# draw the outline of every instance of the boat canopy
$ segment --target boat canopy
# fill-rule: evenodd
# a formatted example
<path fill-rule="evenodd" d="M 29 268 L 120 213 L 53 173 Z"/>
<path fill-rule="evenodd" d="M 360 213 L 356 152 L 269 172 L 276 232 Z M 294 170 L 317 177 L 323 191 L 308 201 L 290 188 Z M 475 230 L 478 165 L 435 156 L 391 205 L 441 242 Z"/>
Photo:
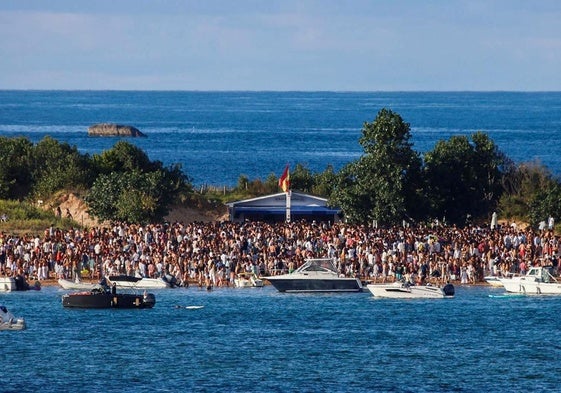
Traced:
<path fill-rule="evenodd" d="M 305 263 L 301 267 L 297 269 L 297 272 L 322 271 L 326 271 L 333 272 L 337 273 L 337 269 L 335 265 L 334 260 L 330 258 L 320 258 L 318 259 L 307 259 Z"/>

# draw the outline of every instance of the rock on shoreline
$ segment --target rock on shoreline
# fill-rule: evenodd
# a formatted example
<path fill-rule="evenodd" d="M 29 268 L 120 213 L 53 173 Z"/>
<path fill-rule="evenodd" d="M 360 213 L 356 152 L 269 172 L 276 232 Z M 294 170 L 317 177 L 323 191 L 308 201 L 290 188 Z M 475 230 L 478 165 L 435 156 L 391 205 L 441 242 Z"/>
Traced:
<path fill-rule="evenodd" d="M 88 129 L 88 136 L 114 136 L 137 137 L 145 137 L 147 136 L 136 128 L 131 126 L 115 124 L 111 123 L 100 123 L 90 126 Z"/>

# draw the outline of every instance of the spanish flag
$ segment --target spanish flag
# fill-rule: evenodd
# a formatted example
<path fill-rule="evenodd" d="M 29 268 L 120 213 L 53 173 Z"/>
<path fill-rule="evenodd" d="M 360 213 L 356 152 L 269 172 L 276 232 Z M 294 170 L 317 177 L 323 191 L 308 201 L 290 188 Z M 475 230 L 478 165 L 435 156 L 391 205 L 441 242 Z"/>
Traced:
<path fill-rule="evenodd" d="M 287 164 L 280 178 L 278 183 L 280 188 L 285 192 L 289 191 L 290 185 L 290 180 L 289 165 Z"/>

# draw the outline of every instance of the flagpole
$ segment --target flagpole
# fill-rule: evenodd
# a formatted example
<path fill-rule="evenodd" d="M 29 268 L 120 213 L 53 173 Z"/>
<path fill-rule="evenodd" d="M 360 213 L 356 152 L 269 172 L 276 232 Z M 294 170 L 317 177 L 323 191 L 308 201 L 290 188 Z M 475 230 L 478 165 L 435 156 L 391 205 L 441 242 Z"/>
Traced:
<path fill-rule="evenodd" d="M 286 193 L 286 223 L 290 223 L 291 219 L 291 190 L 289 189 Z"/>

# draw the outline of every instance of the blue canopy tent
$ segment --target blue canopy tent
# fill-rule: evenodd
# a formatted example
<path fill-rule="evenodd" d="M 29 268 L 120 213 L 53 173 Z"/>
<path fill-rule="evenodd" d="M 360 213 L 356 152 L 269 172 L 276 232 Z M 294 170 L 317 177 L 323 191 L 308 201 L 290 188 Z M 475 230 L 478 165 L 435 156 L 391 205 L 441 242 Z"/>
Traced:
<path fill-rule="evenodd" d="M 228 203 L 230 221 L 237 222 L 248 220 L 251 221 L 280 222 L 285 221 L 286 215 L 286 192 L 276 194 Z M 290 211 L 291 221 L 298 221 L 303 220 L 321 222 L 329 222 L 333 223 L 341 220 L 341 209 L 327 206 L 327 199 L 295 191 L 291 191 L 291 202 Z"/>

